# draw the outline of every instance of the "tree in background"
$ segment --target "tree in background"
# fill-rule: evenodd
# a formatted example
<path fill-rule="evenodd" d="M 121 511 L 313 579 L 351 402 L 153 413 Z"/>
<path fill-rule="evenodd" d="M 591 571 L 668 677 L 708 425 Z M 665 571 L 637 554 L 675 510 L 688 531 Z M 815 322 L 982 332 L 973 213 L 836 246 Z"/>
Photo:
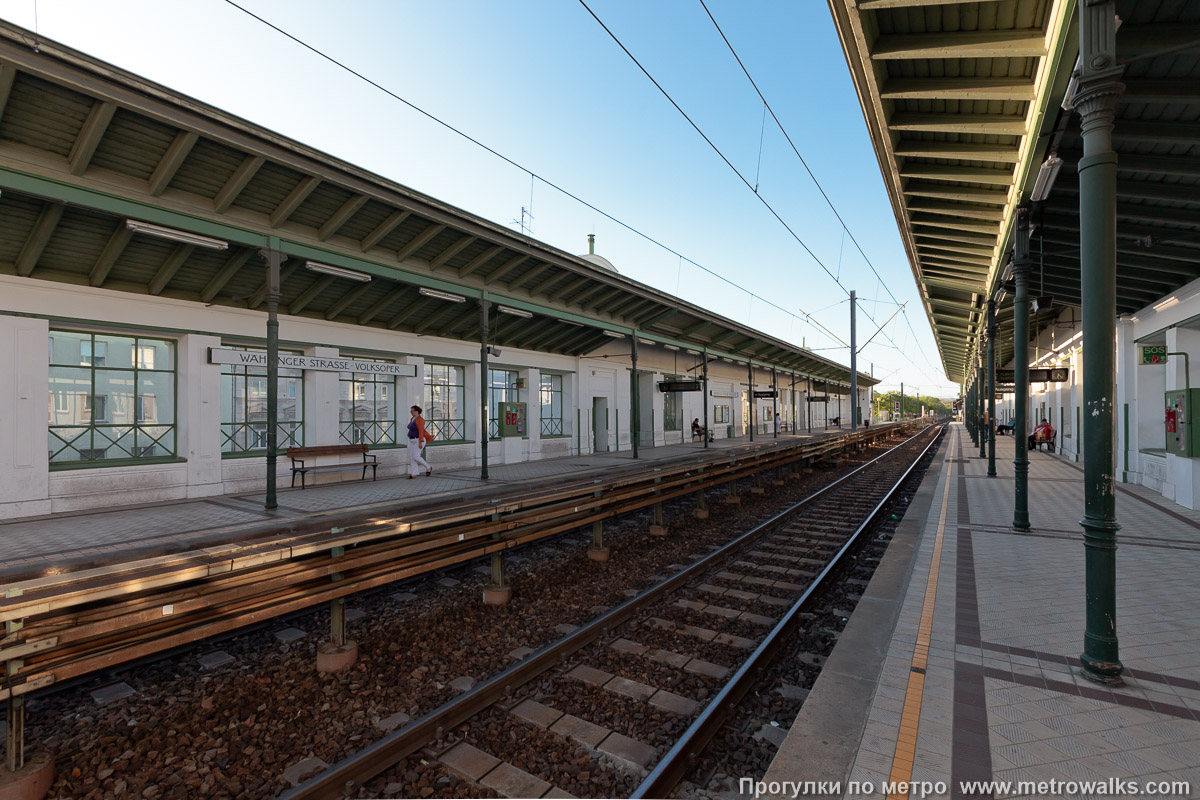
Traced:
<path fill-rule="evenodd" d="M 940 399 L 928 396 L 914 396 L 906 393 L 903 402 L 903 415 L 907 417 L 920 415 L 924 406 L 926 413 L 937 415 L 951 415 L 951 409 Z M 873 401 L 873 416 L 879 418 L 882 412 L 892 412 L 895 407 L 895 402 L 901 398 L 898 390 L 875 394 Z"/>

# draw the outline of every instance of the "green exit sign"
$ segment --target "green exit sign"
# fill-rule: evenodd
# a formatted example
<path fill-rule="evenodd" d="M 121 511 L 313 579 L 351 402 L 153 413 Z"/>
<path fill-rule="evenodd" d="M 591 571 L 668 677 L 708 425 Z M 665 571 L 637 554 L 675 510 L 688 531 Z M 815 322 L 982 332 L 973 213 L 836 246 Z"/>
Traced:
<path fill-rule="evenodd" d="M 1139 364 L 1144 365 L 1156 365 L 1168 363 L 1167 345 L 1146 345 L 1140 347 L 1140 357 Z"/>

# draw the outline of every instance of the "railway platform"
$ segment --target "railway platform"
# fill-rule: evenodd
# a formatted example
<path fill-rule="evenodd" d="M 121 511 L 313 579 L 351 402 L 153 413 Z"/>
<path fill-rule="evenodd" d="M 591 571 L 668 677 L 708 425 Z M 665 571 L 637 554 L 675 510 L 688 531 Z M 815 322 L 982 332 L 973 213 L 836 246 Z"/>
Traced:
<path fill-rule="evenodd" d="M 1135 785 L 1145 796 L 1178 797 L 1200 790 L 1200 583 L 1200 513 L 1184 509 L 1141 487 L 1118 484 L 1117 626 L 1125 684 L 1114 689 L 1089 682 L 1078 673 L 1085 617 L 1082 468 L 1066 457 L 1030 452 L 1030 532 L 1012 529 L 1013 438 L 999 437 L 994 478 L 961 424 L 948 433 L 888 551 L 755 795 L 760 797 L 841 796 L 849 798 L 1098 796 Z M 888 791 L 888 783 L 923 783 Z M 1098 787 L 1087 782 L 1122 781 Z"/>
<path fill-rule="evenodd" d="M 579 455 L 489 467 L 489 480 L 481 480 L 478 467 L 443 471 L 438 469 L 435 455 L 433 476 L 410 481 L 402 477 L 367 481 L 346 481 L 299 488 L 280 488 L 277 510 L 265 511 L 263 493 L 243 493 L 149 505 L 116 507 L 0 522 L 0 578 L 187 551 L 257 536 L 271 525 L 292 527 L 319 516 L 335 514 L 365 516 L 383 509 L 400 512 L 418 502 L 466 500 L 506 486 L 515 490 L 532 482 L 563 476 L 578 478 L 589 472 L 610 476 L 615 469 L 643 464 L 678 463 L 706 452 L 700 442 L 641 449 L 636 462 L 629 450 Z M 849 429 L 836 428 L 748 440 L 744 438 L 719 439 L 709 445 L 708 452 L 744 450 L 798 442 L 809 442 L 844 435 Z"/>

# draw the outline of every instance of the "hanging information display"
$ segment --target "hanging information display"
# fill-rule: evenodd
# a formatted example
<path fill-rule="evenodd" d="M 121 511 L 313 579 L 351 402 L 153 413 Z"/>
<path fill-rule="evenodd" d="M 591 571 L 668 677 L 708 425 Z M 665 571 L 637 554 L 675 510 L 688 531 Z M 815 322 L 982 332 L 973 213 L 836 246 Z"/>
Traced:
<path fill-rule="evenodd" d="M 1069 368 L 1062 367 L 1054 368 L 1038 368 L 1029 370 L 1029 383 L 1065 382 L 1069 381 Z M 1015 384 L 1015 370 L 996 370 L 995 380 L 997 384 Z"/>
<path fill-rule="evenodd" d="M 702 391 L 702 385 L 700 381 L 690 381 L 684 380 L 682 381 L 662 381 L 658 382 L 659 391 L 664 393 L 675 392 L 683 392 Z"/>

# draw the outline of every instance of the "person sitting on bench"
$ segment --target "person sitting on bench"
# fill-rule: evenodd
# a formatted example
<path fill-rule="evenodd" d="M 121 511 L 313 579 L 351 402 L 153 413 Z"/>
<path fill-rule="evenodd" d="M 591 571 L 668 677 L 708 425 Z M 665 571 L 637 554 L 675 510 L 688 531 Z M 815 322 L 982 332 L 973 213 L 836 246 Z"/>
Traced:
<path fill-rule="evenodd" d="M 700 439 L 702 442 L 707 434 L 709 443 L 710 442 L 714 441 L 712 434 L 705 427 L 700 424 L 699 418 L 695 418 L 691 424 L 692 436 L 693 440 Z"/>
<path fill-rule="evenodd" d="M 1053 441 L 1054 429 L 1044 417 L 1030 435 L 1028 439 L 1028 446 L 1031 448 L 1038 448 L 1039 443 L 1045 443 Z"/>

